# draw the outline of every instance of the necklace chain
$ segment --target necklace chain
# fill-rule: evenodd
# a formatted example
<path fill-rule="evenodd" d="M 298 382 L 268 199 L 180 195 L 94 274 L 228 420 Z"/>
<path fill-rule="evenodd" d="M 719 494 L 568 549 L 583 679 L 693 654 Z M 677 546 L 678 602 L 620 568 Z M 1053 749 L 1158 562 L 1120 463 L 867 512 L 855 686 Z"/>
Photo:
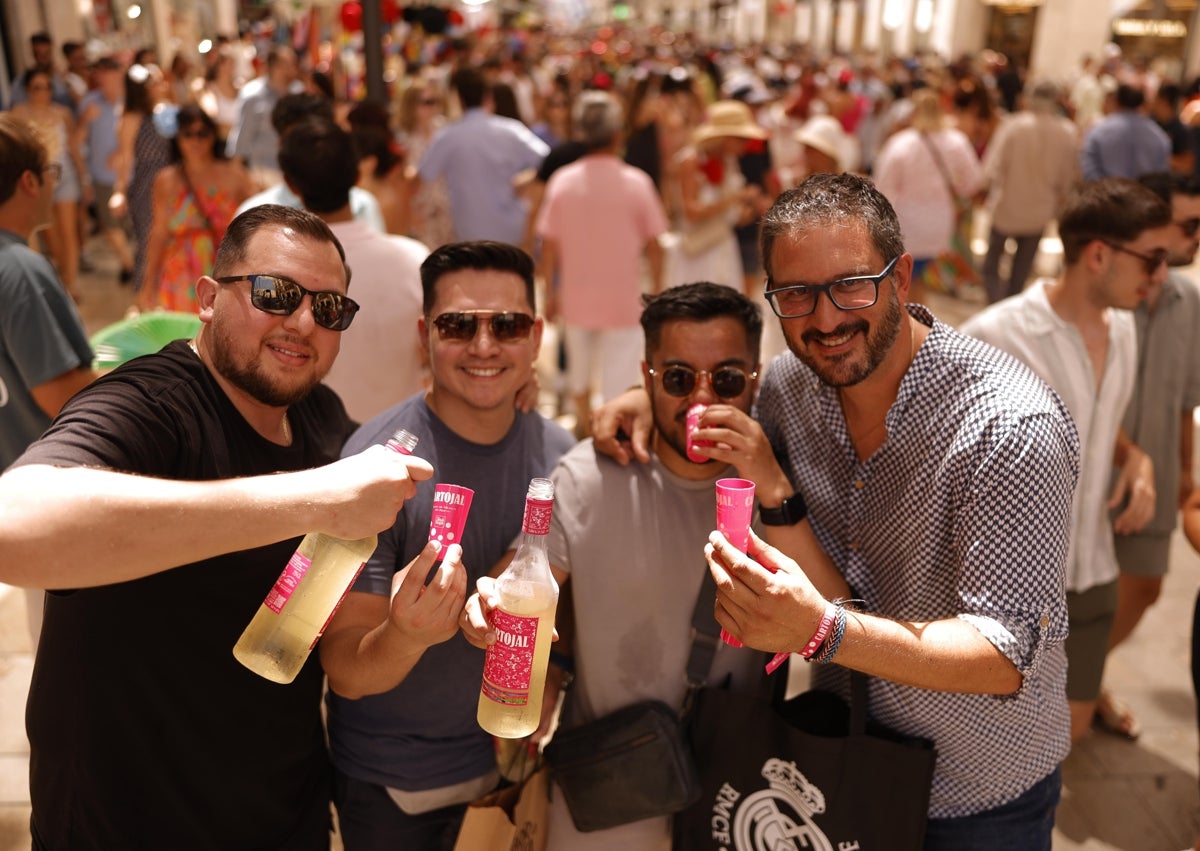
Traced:
<path fill-rule="evenodd" d="M 281 428 L 284 440 L 284 445 L 291 446 L 293 439 L 288 413 L 285 410 L 281 422 Z M 187 341 L 189 347 L 198 358 L 199 354 L 195 339 L 191 339 Z"/>

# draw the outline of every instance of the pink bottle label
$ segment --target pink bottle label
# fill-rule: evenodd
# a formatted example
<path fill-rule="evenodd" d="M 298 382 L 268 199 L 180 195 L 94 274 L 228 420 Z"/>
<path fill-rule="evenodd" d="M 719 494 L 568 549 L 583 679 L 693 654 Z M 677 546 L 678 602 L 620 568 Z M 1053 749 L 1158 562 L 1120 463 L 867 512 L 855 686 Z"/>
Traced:
<path fill-rule="evenodd" d="M 264 601 L 264 605 L 276 613 L 280 613 L 294 591 L 301 581 L 311 565 L 311 561 L 300 552 L 296 550 Z"/>
<path fill-rule="evenodd" d="M 483 675 L 482 692 L 491 701 L 512 706 L 523 706 L 528 703 L 534 651 L 538 628 L 538 618 L 517 616 L 496 608 L 492 614 L 492 625 L 497 634 L 497 641 L 487 649 Z"/>
<path fill-rule="evenodd" d="M 553 505 L 553 500 L 542 500 L 531 498 L 527 498 L 522 530 L 525 534 L 544 535 L 549 534 Z"/>

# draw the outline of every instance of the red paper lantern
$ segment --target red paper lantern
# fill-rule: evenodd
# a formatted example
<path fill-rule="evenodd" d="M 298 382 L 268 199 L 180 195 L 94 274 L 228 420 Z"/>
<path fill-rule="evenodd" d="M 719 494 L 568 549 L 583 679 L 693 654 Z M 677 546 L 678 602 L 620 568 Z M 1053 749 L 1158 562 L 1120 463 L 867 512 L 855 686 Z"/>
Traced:
<path fill-rule="evenodd" d="M 390 25 L 399 20 L 402 14 L 402 9 L 396 0 L 381 0 L 381 17 L 384 23 Z"/>
<path fill-rule="evenodd" d="M 462 13 L 456 9 L 451 9 L 448 13 L 447 19 L 449 24 L 455 26 L 460 26 L 464 23 L 465 19 Z"/>
<path fill-rule="evenodd" d="M 343 29 L 348 32 L 357 32 L 361 31 L 362 25 L 362 5 L 356 0 L 347 0 L 340 8 L 339 17 Z"/>

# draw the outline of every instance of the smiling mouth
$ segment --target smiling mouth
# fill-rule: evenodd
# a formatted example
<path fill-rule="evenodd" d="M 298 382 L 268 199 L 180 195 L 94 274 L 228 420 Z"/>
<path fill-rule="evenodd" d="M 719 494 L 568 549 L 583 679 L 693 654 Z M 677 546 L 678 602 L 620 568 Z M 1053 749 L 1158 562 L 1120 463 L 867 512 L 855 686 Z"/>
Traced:
<path fill-rule="evenodd" d="M 309 353 L 301 348 L 291 346 L 284 344 L 268 343 L 267 347 L 274 352 L 281 355 L 289 358 L 306 359 L 310 357 Z"/>
<path fill-rule="evenodd" d="M 503 371 L 500 367 L 486 368 L 481 368 L 463 367 L 463 370 L 468 374 L 475 377 L 489 378 L 498 376 Z"/>

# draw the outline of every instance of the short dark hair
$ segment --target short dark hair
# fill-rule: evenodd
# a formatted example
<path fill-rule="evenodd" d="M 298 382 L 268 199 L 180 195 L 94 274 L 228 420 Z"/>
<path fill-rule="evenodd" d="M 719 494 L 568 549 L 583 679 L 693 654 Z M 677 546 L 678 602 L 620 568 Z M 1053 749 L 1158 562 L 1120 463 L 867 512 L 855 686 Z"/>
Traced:
<path fill-rule="evenodd" d="M 759 357 L 763 323 L 761 312 L 758 305 L 736 290 L 724 285 L 707 282 L 697 282 L 667 289 L 660 294 L 643 296 L 644 309 L 640 320 L 645 339 L 645 357 L 648 362 L 661 344 L 662 328 L 665 323 L 678 320 L 699 322 L 726 317 L 738 320 L 743 326 L 757 362 Z"/>
<path fill-rule="evenodd" d="M 7 112 L 0 112 L 0 204 L 5 204 L 14 195 L 18 181 L 26 171 L 35 171 L 43 181 L 47 179 L 41 174 L 47 164 L 48 154 L 41 138 L 28 122 Z"/>
<path fill-rule="evenodd" d="M 237 265 L 244 262 L 252 236 L 261 228 L 268 227 L 289 228 L 301 236 L 317 242 L 326 242 L 334 245 L 342 261 L 348 287 L 350 280 L 350 270 L 347 264 L 343 246 L 326 223 L 313 213 L 277 204 L 263 204 L 249 209 L 234 218 L 230 224 L 217 250 L 213 265 L 212 277 L 216 278 L 230 274 Z"/>
<path fill-rule="evenodd" d="M 1124 243 L 1137 239 L 1144 230 L 1167 226 L 1171 221 L 1170 205 L 1152 190 L 1135 181 L 1123 178 L 1110 177 L 1084 183 L 1071 193 L 1059 218 L 1058 228 L 1063 247 L 1064 261 L 1068 266 L 1078 261 L 1085 246 L 1096 240 Z"/>
<path fill-rule="evenodd" d="M 43 45 L 50 45 L 53 43 L 50 35 L 44 31 L 40 31 L 31 34 L 30 39 L 31 46 L 40 44 Z"/>
<path fill-rule="evenodd" d="M 421 265 L 420 270 L 423 293 L 423 312 L 428 316 L 432 310 L 437 296 L 436 286 L 443 276 L 465 269 L 507 272 L 517 275 L 525 284 L 526 296 L 532 310 L 536 313 L 536 302 L 533 261 L 529 254 L 514 245 L 496 241 L 481 240 L 445 244 L 432 252 Z"/>
<path fill-rule="evenodd" d="M 352 124 L 351 133 L 355 147 L 360 158 L 375 157 L 375 165 L 372 173 L 373 177 L 382 178 L 404 161 L 403 151 L 396 145 L 391 133 L 386 129 L 373 124 Z"/>
<path fill-rule="evenodd" d="M 1182 91 L 1180 86 L 1174 83 L 1164 83 L 1158 89 L 1155 97 L 1169 105 L 1172 110 L 1178 112 L 1182 96 Z"/>
<path fill-rule="evenodd" d="M 61 47 L 61 51 L 64 57 L 69 59 L 74 53 L 84 48 L 82 43 L 75 41 L 65 41 Z"/>
<path fill-rule="evenodd" d="M 1126 84 L 1120 84 L 1117 89 L 1115 95 L 1117 106 L 1123 109 L 1138 109 L 1145 103 L 1145 96 L 1143 91 L 1136 87 Z"/>
<path fill-rule="evenodd" d="M 851 174 L 816 173 L 805 179 L 800 185 L 781 194 L 763 216 L 760 237 L 762 262 L 768 278 L 772 275 L 774 243 L 779 236 L 816 227 L 858 221 L 865 225 L 878 256 L 886 262 L 905 252 L 898 216 L 891 204 L 869 179 Z"/>
<path fill-rule="evenodd" d="M 302 199 L 307 209 L 318 214 L 331 213 L 348 206 L 350 190 L 357 181 L 359 156 L 351 135 L 331 120 L 310 117 L 289 128 L 282 137 L 278 153 L 278 162 L 284 177 Z"/>
<path fill-rule="evenodd" d="M 34 79 L 40 76 L 52 79 L 52 75 L 50 71 L 42 67 L 33 66 L 26 70 L 21 77 L 22 84 L 27 92 Z"/>
<path fill-rule="evenodd" d="M 270 119 L 272 127 L 281 138 L 290 127 L 310 117 L 316 117 L 334 121 L 334 111 L 332 101 L 322 95 L 311 93 L 291 93 L 279 97 L 272 109 Z"/>
<path fill-rule="evenodd" d="M 489 89 L 488 83 L 479 69 L 471 67 L 463 67 L 456 70 L 450 77 L 450 85 L 457 94 L 461 105 L 464 110 L 482 106 Z"/>
<path fill-rule="evenodd" d="M 178 110 L 176 122 L 177 131 L 170 141 L 171 160 L 176 163 L 181 162 L 182 157 L 179 145 L 179 134 L 193 125 L 200 124 L 209 130 L 212 141 L 212 153 L 215 159 L 226 159 L 225 145 L 220 136 L 215 120 L 202 108 L 197 104 L 192 102 L 184 105 Z"/>

